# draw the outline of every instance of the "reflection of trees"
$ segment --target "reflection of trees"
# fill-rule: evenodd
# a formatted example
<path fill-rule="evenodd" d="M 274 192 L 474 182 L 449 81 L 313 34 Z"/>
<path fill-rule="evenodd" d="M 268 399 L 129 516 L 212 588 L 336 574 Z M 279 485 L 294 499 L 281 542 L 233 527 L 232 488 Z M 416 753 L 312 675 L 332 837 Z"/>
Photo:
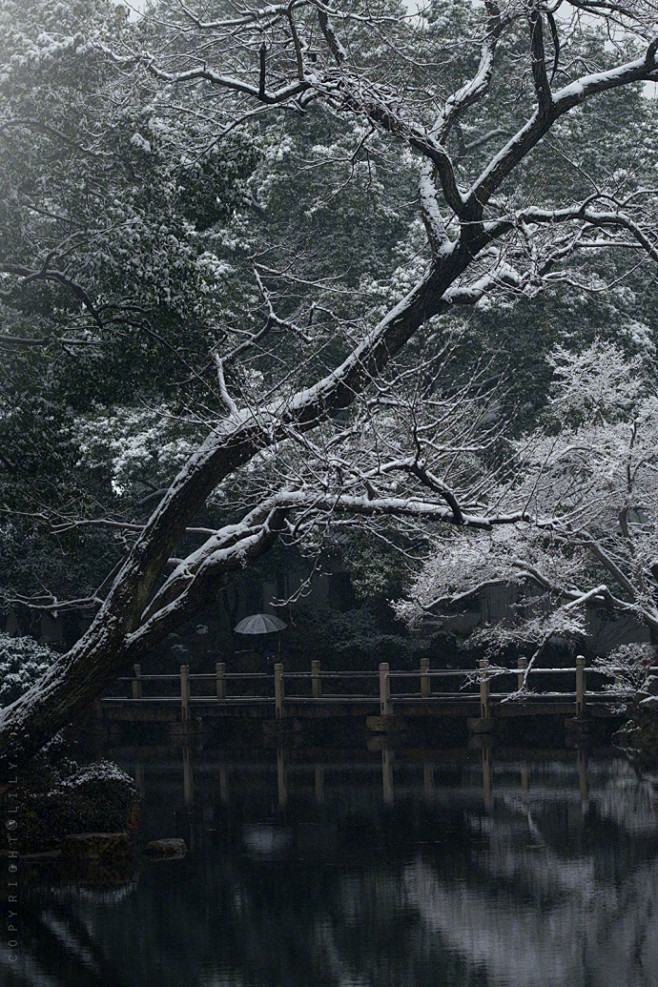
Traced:
<path fill-rule="evenodd" d="M 536 886 L 537 901 L 515 893 L 512 885 L 497 888 L 495 880 L 484 892 L 482 886 L 446 882 L 420 857 L 406 870 L 406 889 L 427 934 L 439 936 L 449 949 L 462 955 L 470 968 L 485 967 L 492 983 L 510 985 L 595 984 L 599 987 L 650 983 L 643 979 L 643 971 L 658 970 L 658 936 L 654 916 L 658 866 L 655 861 L 640 868 L 618 887 L 591 880 L 591 870 L 575 865 L 571 877 L 584 878 L 585 889 L 578 894 L 577 879 L 572 882 L 572 893 L 554 896 L 555 888 L 548 866 L 549 888 Z M 539 869 L 533 866 L 532 873 L 535 878 Z"/>
<path fill-rule="evenodd" d="M 378 775 L 327 776 L 324 804 L 314 805 L 312 777 L 305 791 L 293 778 L 287 809 L 271 811 L 275 799 L 242 777 L 225 805 L 219 800 L 217 777 L 196 773 L 194 815 L 186 816 L 190 831 L 182 833 L 193 848 L 184 861 L 144 864 L 137 886 L 118 906 L 65 888 L 38 909 L 33 902 L 34 931 L 29 934 L 30 958 L 50 978 L 16 981 L 17 987 L 41 983 L 93 985 L 200 984 L 204 987 L 340 987 L 344 985 L 426 987 L 485 985 L 631 985 L 643 983 L 642 969 L 658 969 L 658 946 L 651 917 L 658 885 L 658 846 L 647 826 L 654 801 L 650 788 L 634 782 L 631 771 L 607 768 L 594 775 L 588 814 L 583 814 L 575 768 L 554 771 L 548 766 L 533 773 L 529 792 L 520 791 L 518 771 L 495 773 L 493 813 L 484 813 L 478 772 L 462 772 L 462 783 L 437 784 L 430 799 L 398 786 L 394 804 L 384 805 Z M 174 802 L 169 791 L 153 824 L 169 835 Z M 274 837 L 256 852 L 247 836 L 255 830 Z M 62 957 L 71 975 L 62 980 Z"/>
<path fill-rule="evenodd" d="M 19 963 L 11 962 L 8 953 L 3 964 L 0 960 L 0 983 L 18 987 L 107 987 L 128 987 L 129 982 L 120 974 L 111 949 L 100 942 L 85 920 L 84 915 L 73 898 L 58 900 L 54 894 L 46 906 L 29 899 L 20 903 L 20 934 Z"/>
<path fill-rule="evenodd" d="M 653 836 L 656 831 L 658 800 L 655 786 L 650 780 L 639 779 L 627 761 L 613 762 L 612 773 L 597 782 L 593 796 L 593 802 L 597 807 L 600 815 L 629 833 Z"/>
<path fill-rule="evenodd" d="M 598 782 L 586 819 L 582 814 L 577 789 L 552 785 L 535 787 L 527 796 L 504 790 L 498 791 L 495 820 L 469 815 L 471 827 L 483 842 L 472 853 L 463 881 L 447 880 L 442 862 L 420 853 L 405 871 L 405 888 L 427 933 L 440 937 L 449 948 L 463 955 L 470 968 L 486 967 L 491 983 L 509 985 L 595 984 L 600 987 L 649 983 L 642 971 L 658 970 L 658 931 L 653 919 L 658 875 L 654 829 L 648 832 L 650 819 L 655 820 L 656 797 L 651 786 L 636 779 L 625 765 Z"/>

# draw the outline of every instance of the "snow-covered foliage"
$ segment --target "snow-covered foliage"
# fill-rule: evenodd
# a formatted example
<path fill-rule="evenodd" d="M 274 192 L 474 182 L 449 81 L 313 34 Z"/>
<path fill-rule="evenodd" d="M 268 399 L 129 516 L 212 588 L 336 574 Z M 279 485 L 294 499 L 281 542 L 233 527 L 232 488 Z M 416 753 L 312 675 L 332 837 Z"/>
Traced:
<path fill-rule="evenodd" d="M 646 373 L 639 358 L 627 359 L 617 345 L 597 341 L 576 354 L 559 347 L 550 359 L 554 370 L 553 390 L 541 424 L 529 434 L 511 443 L 509 466 L 503 479 L 489 489 L 489 500 L 524 516 L 512 526 L 435 541 L 433 554 L 406 600 L 397 604 L 400 615 L 413 622 L 444 607 L 477 596 L 481 590 L 498 584 L 515 587 L 522 600 L 499 626 L 482 629 L 479 633 L 504 645 L 515 639 L 539 644 L 556 635 L 583 635 L 586 631 L 584 620 L 587 605 L 599 605 L 630 614 L 654 631 L 658 629 L 658 399 L 655 375 Z"/>
<path fill-rule="evenodd" d="M 186 423 L 172 419 L 166 404 L 147 409 L 116 407 L 110 412 L 100 412 L 77 421 L 72 428 L 72 437 L 79 454 L 78 465 L 87 469 L 108 471 L 112 492 L 119 499 L 129 490 L 143 493 L 153 483 L 165 484 L 187 459 L 194 448 L 192 438 L 185 435 Z"/>
<path fill-rule="evenodd" d="M 115 763 L 104 759 L 100 759 L 79 769 L 73 776 L 62 781 L 60 787 L 75 789 L 84 787 L 89 785 L 104 784 L 108 782 L 116 782 L 136 793 L 137 789 L 133 778 L 129 775 Z"/>
<path fill-rule="evenodd" d="M 502 578 L 533 582 L 549 597 L 554 628 L 575 627 L 586 598 L 626 608 L 651 625 L 655 392 L 651 376 L 633 393 L 633 356 L 651 354 L 656 307 L 646 303 L 655 287 L 642 259 L 658 260 L 655 176 L 656 119 L 645 86 L 658 80 L 654 3 L 570 3 L 555 3 L 432 1 L 415 15 L 397 0 L 375 0 L 334 7 L 308 0 L 287 4 L 204 4 L 202 14 L 175 0 L 157 0 L 132 21 L 110 0 L 28 0 L 4 5 L 0 17 L 0 296 L 4 369 L 0 407 L 0 455 L 3 519 L 63 551 L 58 584 L 15 587 L 23 602 L 56 607 L 66 592 L 99 616 L 49 682 L 48 702 L 22 701 L 0 722 L 0 747 L 18 720 L 26 746 L 43 744 L 65 719 L 67 677 L 83 664 L 90 696 L 202 605 L 231 571 L 259 557 L 280 537 L 321 543 L 355 522 L 414 565 L 438 530 L 455 529 L 436 546 L 449 559 L 426 598 L 467 592 L 466 568 L 479 580 L 503 559 Z M 538 425 L 552 369 L 538 360 L 556 345 L 553 402 Z M 503 450 L 501 430 L 513 401 L 522 406 L 506 437 L 515 441 Z M 460 555 L 459 531 L 482 531 L 486 550 L 474 542 Z M 99 541 L 90 567 L 83 566 L 92 531 Z M 516 374 L 508 391 L 501 382 L 506 363 Z M 545 621 L 534 602 L 527 617 Z"/>
<path fill-rule="evenodd" d="M 625 692 L 635 695 L 645 690 L 651 675 L 651 669 L 656 661 L 656 650 L 652 645 L 644 644 L 626 644 L 616 648 L 607 655 L 598 657 L 593 664 L 594 668 L 605 673 L 608 680 L 606 687 L 610 692 Z"/>
<path fill-rule="evenodd" d="M 34 685 L 51 666 L 58 656 L 52 650 L 29 637 L 12 637 L 0 631 L 0 708 L 7 706 Z"/>

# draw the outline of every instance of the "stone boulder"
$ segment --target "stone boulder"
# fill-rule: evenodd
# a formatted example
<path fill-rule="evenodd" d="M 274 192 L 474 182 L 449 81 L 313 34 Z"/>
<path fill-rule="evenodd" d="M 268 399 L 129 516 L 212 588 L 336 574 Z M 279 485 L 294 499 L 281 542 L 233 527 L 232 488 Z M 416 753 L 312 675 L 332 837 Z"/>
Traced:
<path fill-rule="evenodd" d="M 132 845 L 127 832 L 105 833 L 90 833 L 70 834 L 63 839 L 61 846 L 61 858 L 63 862 L 73 861 L 110 860 L 131 855 Z"/>
<path fill-rule="evenodd" d="M 152 841 L 145 845 L 142 851 L 143 854 L 151 859 L 180 859 L 186 855 L 187 849 L 185 841 L 180 838 L 167 838 Z"/>

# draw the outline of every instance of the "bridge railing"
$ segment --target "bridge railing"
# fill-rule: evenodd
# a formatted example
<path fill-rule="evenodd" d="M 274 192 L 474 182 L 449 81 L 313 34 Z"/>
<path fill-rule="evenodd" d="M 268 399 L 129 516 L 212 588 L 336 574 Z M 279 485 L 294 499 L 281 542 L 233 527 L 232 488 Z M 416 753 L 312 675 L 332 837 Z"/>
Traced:
<path fill-rule="evenodd" d="M 275 663 L 271 672 L 228 672 L 225 662 L 217 662 L 214 673 L 191 673 L 188 665 L 181 665 L 179 673 L 159 674 L 143 674 L 139 664 L 135 664 L 133 676 L 121 677 L 118 682 L 129 685 L 129 697 L 106 696 L 106 700 L 164 703 L 180 703 L 182 720 L 188 720 L 191 704 L 210 701 L 233 706 L 244 704 L 273 704 L 276 718 L 284 717 L 286 703 L 371 703 L 384 716 L 392 713 L 395 702 L 415 700 L 424 701 L 450 700 L 454 702 L 479 700 L 481 718 L 490 718 L 492 701 L 503 702 L 532 698 L 574 702 L 576 715 L 583 716 L 588 699 L 628 697 L 629 690 L 588 689 L 585 657 L 577 656 L 575 667 L 540 668 L 528 667 L 527 658 L 519 657 L 516 669 L 490 665 L 487 660 L 480 661 L 477 669 L 432 669 L 428 658 L 421 659 L 419 668 L 406 670 L 392 670 L 387 662 L 380 663 L 377 670 L 324 671 L 319 661 L 312 661 L 310 671 L 285 671 L 282 663 Z M 543 676 L 553 677 L 546 687 L 529 689 L 528 682 Z M 566 678 L 567 691 L 557 691 L 551 687 L 557 677 Z M 492 683 L 509 679 L 511 686 L 505 690 L 492 691 Z M 600 681 L 607 673 L 594 669 Z"/>

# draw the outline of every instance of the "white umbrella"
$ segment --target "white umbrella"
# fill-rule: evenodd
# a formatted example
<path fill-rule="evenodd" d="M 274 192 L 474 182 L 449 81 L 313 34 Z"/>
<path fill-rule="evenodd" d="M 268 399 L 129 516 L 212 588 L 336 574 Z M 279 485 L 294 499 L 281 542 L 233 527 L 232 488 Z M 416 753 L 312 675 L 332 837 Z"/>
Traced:
<path fill-rule="evenodd" d="M 234 627 L 235 633 L 251 635 L 267 634 L 279 631 L 287 627 L 287 624 L 279 618 L 270 614 L 253 614 L 243 619 Z"/>

